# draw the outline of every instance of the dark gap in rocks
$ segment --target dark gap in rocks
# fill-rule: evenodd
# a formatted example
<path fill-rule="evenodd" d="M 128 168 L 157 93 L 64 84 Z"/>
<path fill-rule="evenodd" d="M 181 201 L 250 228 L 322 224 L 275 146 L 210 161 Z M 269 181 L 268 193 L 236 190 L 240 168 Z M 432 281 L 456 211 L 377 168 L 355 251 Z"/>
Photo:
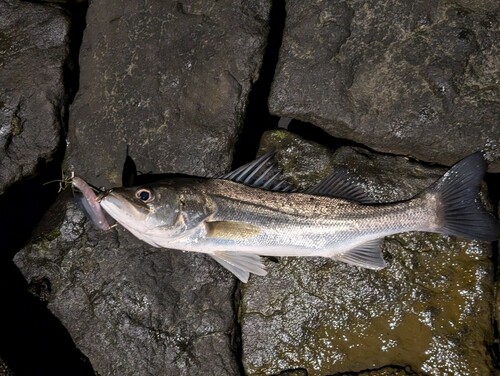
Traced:
<path fill-rule="evenodd" d="M 238 167 L 254 159 L 257 151 L 262 134 L 267 130 L 276 129 L 278 125 L 279 117 L 269 114 L 268 100 L 279 56 L 285 24 L 286 12 L 284 0 L 277 0 L 272 2 L 269 19 L 269 30 L 267 44 L 265 49 L 261 68 L 258 79 L 254 84 L 249 95 L 248 104 L 244 118 L 243 129 L 236 144 L 233 159 L 233 168 Z"/>
<path fill-rule="evenodd" d="M 2 337 L 0 344 L 0 356 L 15 375 L 91 375 L 95 374 L 88 360 L 76 347 L 66 329 L 44 304 L 28 291 L 27 284 L 22 275 L 12 261 L 3 260 L 0 275 L 0 297 L 4 308 L 0 326 Z M 7 281 L 4 276 L 8 276 Z"/>
<path fill-rule="evenodd" d="M 244 368 L 242 360 L 242 338 L 241 327 L 239 317 L 239 310 L 241 302 L 241 287 L 239 282 L 237 282 L 233 294 L 233 300 L 234 314 L 235 316 L 234 321 L 233 332 L 231 338 L 231 347 L 235 357 L 238 367 L 240 375 L 243 376 L 246 374 Z"/>
<path fill-rule="evenodd" d="M 86 27 L 86 18 L 88 6 L 88 1 L 72 1 L 67 4 L 65 9 L 69 14 L 71 18 L 70 45 L 69 58 L 64 71 L 64 79 L 68 98 L 68 104 L 72 104 L 79 88 L 80 67 L 79 62 L 80 48 L 82 43 L 84 31 Z"/>
<path fill-rule="evenodd" d="M 331 376 L 354 376 L 359 375 L 364 373 L 369 374 L 388 374 L 386 375 L 393 374 L 399 374 L 403 373 L 409 376 L 416 376 L 420 374 L 414 371 L 410 366 L 391 365 L 387 365 L 382 367 L 364 370 L 360 371 L 346 372 L 337 373 Z"/>
<path fill-rule="evenodd" d="M 485 177 L 485 181 L 487 185 L 489 194 L 493 207 L 493 213 L 498 217 L 499 208 L 500 200 L 500 173 L 488 173 Z"/>
<path fill-rule="evenodd" d="M 5 260 L 11 260 L 17 251 L 21 249 L 27 242 L 33 230 L 49 207 L 54 203 L 58 192 L 59 186 L 57 182 L 53 183 L 47 183 L 56 180 L 61 179 L 61 167 L 64 154 L 64 148 L 61 148 L 54 156 L 53 160 L 49 162 L 40 162 L 37 169 L 38 170 L 34 177 L 12 184 L 0 197 L 0 236 L 2 240 L 2 251 L 0 254 L 0 259 Z"/>
<path fill-rule="evenodd" d="M 268 130 L 277 129 L 280 117 L 269 114 L 268 100 L 278 61 L 285 25 L 286 9 L 284 0 L 274 0 L 271 6 L 269 18 L 269 29 L 267 42 L 259 75 L 250 92 L 242 131 L 235 146 L 235 152 L 233 156 L 233 169 L 238 167 L 254 159 L 263 133 Z M 242 347 L 241 326 L 238 319 L 241 296 L 241 291 L 238 281 L 233 296 L 234 311 L 235 316 L 231 344 L 238 366 L 241 375 L 245 375 L 244 367 L 242 361 Z"/>
<path fill-rule="evenodd" d="M 277 375 L 275 376 L 308 376 L 308 373 L 306 369 L 302 368 L 297 368 L 295 369 L 289 369 L 281 372 Z"/>
<path fill-rule="evenodd" d="M 499 214 L 500 196 L 500 173 L 488 173 L 485 178 L 488 187 L 488 191 L 493 207 L 493 212 L 498 219 Z M 500 368 L 500 334 L 498 330 L 498 317 L 496 317 L 496 298 L 493 304 L 493 322 L 492 322 L 494 333 L 494 342 L 491 347 L 490 351 L 492 355 L 494 366 L 498 371 Z M 492 253 L 492 259 L 494 270 L 494 276 L 495 286 L 497 285 L 500 278 L 498 265 L 499 259 L 499 241 L 493 242 Z M 499 291 L 495 291 L 497 295 Z"/>
<path fill-rule="evenodd" d="M 87 3 L 74 1 L 67 4 L 49 5 L 45 6 L 56 6 L 67 12 L 71 19 L 69 56 L 64 69 L 65 95 L 65 103 L 61 111 L 61 141 L 59 148 L 50 161 L 40 160 L 36 173 L 30 178 L 13 184 L 0 197 L 0 236 L 2 240 L 2 252 L 0 252 L 0 296 L 2 307 L 0 321 L 0 358 L 15 375 L 95 375 L 91 365 L 86 357 L 79 351 L 65 328 L 46 306 L 46 302 L 41 301 L 28 291 L 28 284 L 11 259 L 28 241 L 32 232 L 42 218 L 44 214 L 57 199 L 59 183 L 45 184 L 50 181 L 61 179 L 62 167 L 65 152 L 68 117 L 68 108 L 78 89 L 78 57 L 84 29 Z"/>
<path fill-rule="evenodd" d="M 304 122 L 298 120 L 292 119 L 287 128 L 291 132 L 297 135 L 306 140 L 314 142 L 327 147 L 333 150 L 343 146 L 359 147 L 368 150 L 373 150 L 363 145 L 350 140 L 345 139 L 337 138 L 331 135 L 325 131 L 321 128 L 310 123 Z"/>
<path fill-rule="evenodd" d="M 28 284 L 11 259 L 27 243 L 33 230 L 56 198 L 59 187 L 58 183 L 44 184 L 50 181 L 61 178 L 61 167 L 65 149 L 61 147 L 51 162 L 39 164 L 39 172 L 35 177 L 17 183 L 8 188 L 0 198 L 0 235 L 3 244 L 0 256 L 0 298 L 3 309 L 0 319 L 0 356 L 15 375 L 32 375 L 36 374 L 65 375 L 69 374 L 82 375 L 94 375 L 91 365 L 76 347 L 66 329 L 52 313 L 47 309 L 46 305 L 28 291 Z"/>
<path fill-rule="evenodd" d="M 493 361 L 493 366 L 496 370 L 500 370 L 500 350 L 498 324 L 498 319 L 494 318 L 492 321 L 494 336 L 494 341 L 489 350 Z M 496 309 L 493 310 L 496 311 Z"/>

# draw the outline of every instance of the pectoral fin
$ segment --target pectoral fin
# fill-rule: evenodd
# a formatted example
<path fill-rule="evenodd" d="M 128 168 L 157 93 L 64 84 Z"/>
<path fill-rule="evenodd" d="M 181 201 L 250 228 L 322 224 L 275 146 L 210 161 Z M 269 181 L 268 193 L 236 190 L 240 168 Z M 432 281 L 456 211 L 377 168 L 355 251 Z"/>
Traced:
<path fill-rule="evenodd" d="M 226 251 L 217 251 L 210 255 L 220 264 L 233 273 L 240 280 L 245 283 L 248 281 L 249 273 L 251 273 L 262 276 L 267 275 L 267 273 L 259 255 Z"/>
<path fill-rule="evenodd" d="M 229 221 L 211 221 L 205 223 L 207 232 L 206 236 L 211 238 L 228 239 L 234 240 L 235 239 L 245 239 L 257 235 L 261 230 L 258 226 L 251 224 L 243 222 Z"/>
<path fill-rule="evenodd" d="M 333 259 L 353 265 L 374 270 L 379 270 L 385 268 L 386 264 L 381 253 L 381 246 L 383 242 L 383 238 L 375 239 L 362 244 L 339 255 L 332 256 Z"/>

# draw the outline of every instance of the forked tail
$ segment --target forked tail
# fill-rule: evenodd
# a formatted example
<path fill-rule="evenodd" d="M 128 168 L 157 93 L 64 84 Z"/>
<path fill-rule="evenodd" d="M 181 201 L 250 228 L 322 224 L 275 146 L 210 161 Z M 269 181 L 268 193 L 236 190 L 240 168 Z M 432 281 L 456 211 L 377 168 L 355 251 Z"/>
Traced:
<path fill-rule="evenodd" d="M 500 224 L 496 218 L 485 210 L 479 197 L 480 188 L 486 169 L 486 163 L 481 152 L 476 152 L 457 163 L 424 193 L 427 194 L 432 193 L 439 203 L 438 212 L 440 227 L 438 231 L 441 233 L 476 240 L 494 241 L 500 238 Z"/>

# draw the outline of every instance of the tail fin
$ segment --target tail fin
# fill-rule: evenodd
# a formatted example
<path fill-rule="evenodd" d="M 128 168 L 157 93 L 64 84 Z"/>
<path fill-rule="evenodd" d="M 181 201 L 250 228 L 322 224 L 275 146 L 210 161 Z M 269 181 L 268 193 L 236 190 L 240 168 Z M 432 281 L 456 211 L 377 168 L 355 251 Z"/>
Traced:
<path fill-rule="evenodd" d="M 479 197 L 479 193 L 483 177 L 486 171 L 486 163 L 481 152 L 476 152 L 457 163 L 451 169 L 425 192 L 433 194 L 441 204 L 439 212 L 441 227 L 438 231 L 445 234 L 476 240 L 494 241 L 500 238 L 500 224 L 493 215 L 487 212 L 483 207 Z"/>

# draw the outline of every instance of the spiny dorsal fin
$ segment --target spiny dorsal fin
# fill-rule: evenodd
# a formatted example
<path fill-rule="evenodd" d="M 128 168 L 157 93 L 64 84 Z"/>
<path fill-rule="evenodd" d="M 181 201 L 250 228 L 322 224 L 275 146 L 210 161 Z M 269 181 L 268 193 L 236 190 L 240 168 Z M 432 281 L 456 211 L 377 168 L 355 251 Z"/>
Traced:
<path fill-rule="evenodd" d="M 238 239 L 244 239 L 255 236 L 261 232 L 261 229 L 257 226 L 249 223 L 233 221 L 209 221 L 205 223 L 207 232 L 206 236 L 210 238 L 229 239 L 233 240 Z"/>
<path fill-rule="evenodd" d="M 333 256 L 333 259 L 357 266 L 374 270 L 379 270 L 385 268 L 386 264 L 381 253 L 381 246 L 383 242 L 383 238 L 380 238 L 369 241 L 349 250 L 342 254 Z"/>
<path fill-rule="evenodd" d="M 330 175 L 315 186 L 307 190 L 306 193 L 317 195 L 329 196 L 351 200 L 361 203 L 367 204 L 370 203 L 374 203 L 374 200 L 370 199 L 364 190 L 358 177 L 354 176 L 347 170 L 339 168 L 336 168 Z"/>
<path fill-rule="evenodd" d="M 245 283 L 248 281 L 249 273 L 251 273 L 262 276 L 266 276 L 267 272 L 263 263 L 261 257 L 255 254 L 250 254 L 238 252 L 222 251 L 217 251 L 209 255 L 216 261 L 234 274 L 240 280 Z"/>
<path fill-rule="evenodd" d="M 240 167 L 239 168 L 220 177 L 220 179 L 230 180 L 236 182 L 259 188 L 275 191 L 286 192 L 294 191 L 294 188 L 290 184 L 286 182 L 279 167 L 274 159 L 275 151 L 272 150 L 253 161 Z"/>

